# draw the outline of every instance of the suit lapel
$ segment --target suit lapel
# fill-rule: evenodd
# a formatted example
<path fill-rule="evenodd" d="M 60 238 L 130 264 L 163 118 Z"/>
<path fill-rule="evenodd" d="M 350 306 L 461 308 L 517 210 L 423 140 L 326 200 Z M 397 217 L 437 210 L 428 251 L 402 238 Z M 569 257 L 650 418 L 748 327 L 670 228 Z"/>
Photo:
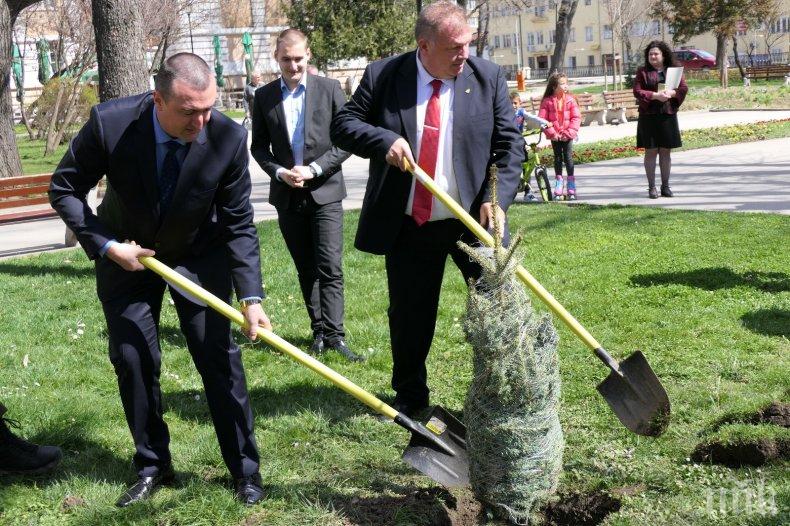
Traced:
<path fill-rule="evenodd" d="M 312 146 L 313 141 L 310 133 L 313 128 L 311 125 L 312 123 L 312 117 L 314 112 L 310 111 L 317 98 L 317 94 L 315 92 L 317 84 L 313 80 L 309 74 L 305 73 L 305 94 L 303 110 L 302 111 L 304 127 L 304 148 L 303 155 L 304 159 L 308 159 L 308 153 Z"/>
<path fill-rule="evenodd" d="M 417 129 L 416 115 L 417 93 L 417 78 L 416 51 L 406 56 L 399 70 L 399 76 L 396 82 L 396 91 L 398 99 L 398 104 L 400 116 L 403 126 L 404 136 L 414 151 L 417 147 L 416 143 Z"/>
<path fill-rule="evenodd" d="M 275 115 L 277 120 L 276 124 L 279 130 L 279 137 L 283 138 L 283 144 L 287 147 L 290 154 L 291 163 L 293 163 L 293 153 L 288 136 L 288 132 L 282 96 L 281 80 L 274 84 L 274 88 L 271 93 L 271 96 L 274 100 Z"/>
<path fill-rule="evenodd" d="M 456 77 L 454 88 L 453 109 L 453 123 L 452 140 L 453 148 L 466 143 L 461 134 L 470 132 L 466 122 L 471 108 L 476 107 L 478 86 L 473 75 L 473 70 L 468 60 L 460 75 Z M 461 199 L 465 196 L 478 194 L 472 187 L 474 179 L 473 175 L 467 176 L 464 164 L 460 160 L 463 156 L 453 154 L 453 170 Z M 472 204 L 468 202 L 461 202 L 467 211 Z"/>
<path fill-rule="evenodd" d="M 137 132 L 135 136 L 135 149 L 138 166 L 138 171 L 149 207 L 158 217 L 158 188 L 156 162 L 155 137 L 153 127 L 153 117 L 154 105 L 152 100 L 150 107 L 142 113 L 137 122 Z"/>

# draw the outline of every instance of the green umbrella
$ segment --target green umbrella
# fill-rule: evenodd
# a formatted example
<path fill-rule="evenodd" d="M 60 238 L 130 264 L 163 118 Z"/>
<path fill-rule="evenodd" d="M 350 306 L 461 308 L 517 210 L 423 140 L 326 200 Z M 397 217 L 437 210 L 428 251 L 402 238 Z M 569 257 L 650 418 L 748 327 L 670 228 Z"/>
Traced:
<path fill-rule="evenodd" d="M 248 85 L 250 83 L 253 71 L 254 56 L 253 51 L 253 43 L 252 38 L 249 32 L 244 32 L 242 38 L 242 43 L 244 48 L 245 60 L 245 68 L 247 80 Z"/>
<path fill-rule="evenodd" d="M 17 89 L 17 100 L 21 103 L 24 97 L 24 81 L 22 59 L 19 49 L 16 43 L 13 43 L 12 52 L 13 61 L 12 62 L 12 71 Z"/>
<path fill-rule="evenodd" d="M 43 85 L 52 77 L 52 70 L 50 58 L 50 50 L 48 42 L 42 38 L 36 43 L 38 54 L 38 80 Z"/>
<path fill-rule="evenodd" d="M 218 87 L 221 88 L 225 86 L 225 81 L 223 75 L 223 68 L 221 58 L 221 45 L 219 35 L 214 35 L 212 40 L 214 49 L 215 59 L 215 66 L 216 82 Z"/>

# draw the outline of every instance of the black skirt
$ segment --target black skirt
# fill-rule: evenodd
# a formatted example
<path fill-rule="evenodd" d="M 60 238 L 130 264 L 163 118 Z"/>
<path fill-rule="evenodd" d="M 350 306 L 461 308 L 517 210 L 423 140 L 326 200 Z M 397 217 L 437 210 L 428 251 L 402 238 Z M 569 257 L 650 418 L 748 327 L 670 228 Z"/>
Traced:
<path fill-rule="evenodd" d="M 638 119 L 637 134 L 637 147 L 649 149 L 656 148 L 679 148 L 682 144 L 679 127 L 677 118 L 677 114 L 665 114 L 640 114 Z"/>

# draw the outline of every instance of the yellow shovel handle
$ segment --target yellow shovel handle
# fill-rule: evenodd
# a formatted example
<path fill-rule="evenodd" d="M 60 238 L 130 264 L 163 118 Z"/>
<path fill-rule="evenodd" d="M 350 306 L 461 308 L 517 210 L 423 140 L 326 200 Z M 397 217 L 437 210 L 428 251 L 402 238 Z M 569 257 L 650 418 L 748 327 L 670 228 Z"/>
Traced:
<path fill-rule="evenodd" d="M 408 160 L 404 159 L 407 168 L 422 185 L 426 188 L 472 231 L 476 237 L 489 247 L 494 247 L 494 240 L 490 233 L 483 228 L 479 223 L 448 194 L 436 185 L 433 179 L 424 172 L 419 166 L 411 164 Z M 592 350 L 602 347 L 595 339 L 523 266 L 517 265 L 516 273 L 520 280 L 525 284 Z"/>
<path fill-rule="evenodd" d="M 396 410 L 313 357 L 297 348 L 271 331 L 260 327 L 257 332 L 262 340 L 298 362 L 314 371 L 377 412 L 394 420 L 398 414 Z M 144 266 L 161 276 L 166 281 L 175 285 L 203 302 L 238 325 L 246 329 L 249 325 L 241 312 L 210 292 L 199 286 L 153 257 L 143 256 L 138 259 Z"/>

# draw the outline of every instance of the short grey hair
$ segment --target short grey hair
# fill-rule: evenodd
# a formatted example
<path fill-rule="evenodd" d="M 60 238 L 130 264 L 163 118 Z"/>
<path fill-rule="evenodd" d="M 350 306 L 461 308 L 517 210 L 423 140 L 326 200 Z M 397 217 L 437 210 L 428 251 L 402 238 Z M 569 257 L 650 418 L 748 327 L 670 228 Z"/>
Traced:
<path fill-rule="evenodd" d="M 422 9 L 419 14 L 415 27 L 415 37 L 418 42 L 420 38 L 431 39 L 446 25 L 457 26 L 462 26 L 467 24 L 467 15 L 465 9 L 449 1 L 440 1 L 431 4 Z"/>
<path fill-rule="evenodd" d="M 181 52 L 173 55 L 166 59 L 155 77 L 155 89 L 166 97 L 172 95 L 172 86 L 174 81 L 178 80 L 199 91 L 207 89 L 214 80 L 214 73 L 205 61 L 200 56 L 187 52 Z"/>

